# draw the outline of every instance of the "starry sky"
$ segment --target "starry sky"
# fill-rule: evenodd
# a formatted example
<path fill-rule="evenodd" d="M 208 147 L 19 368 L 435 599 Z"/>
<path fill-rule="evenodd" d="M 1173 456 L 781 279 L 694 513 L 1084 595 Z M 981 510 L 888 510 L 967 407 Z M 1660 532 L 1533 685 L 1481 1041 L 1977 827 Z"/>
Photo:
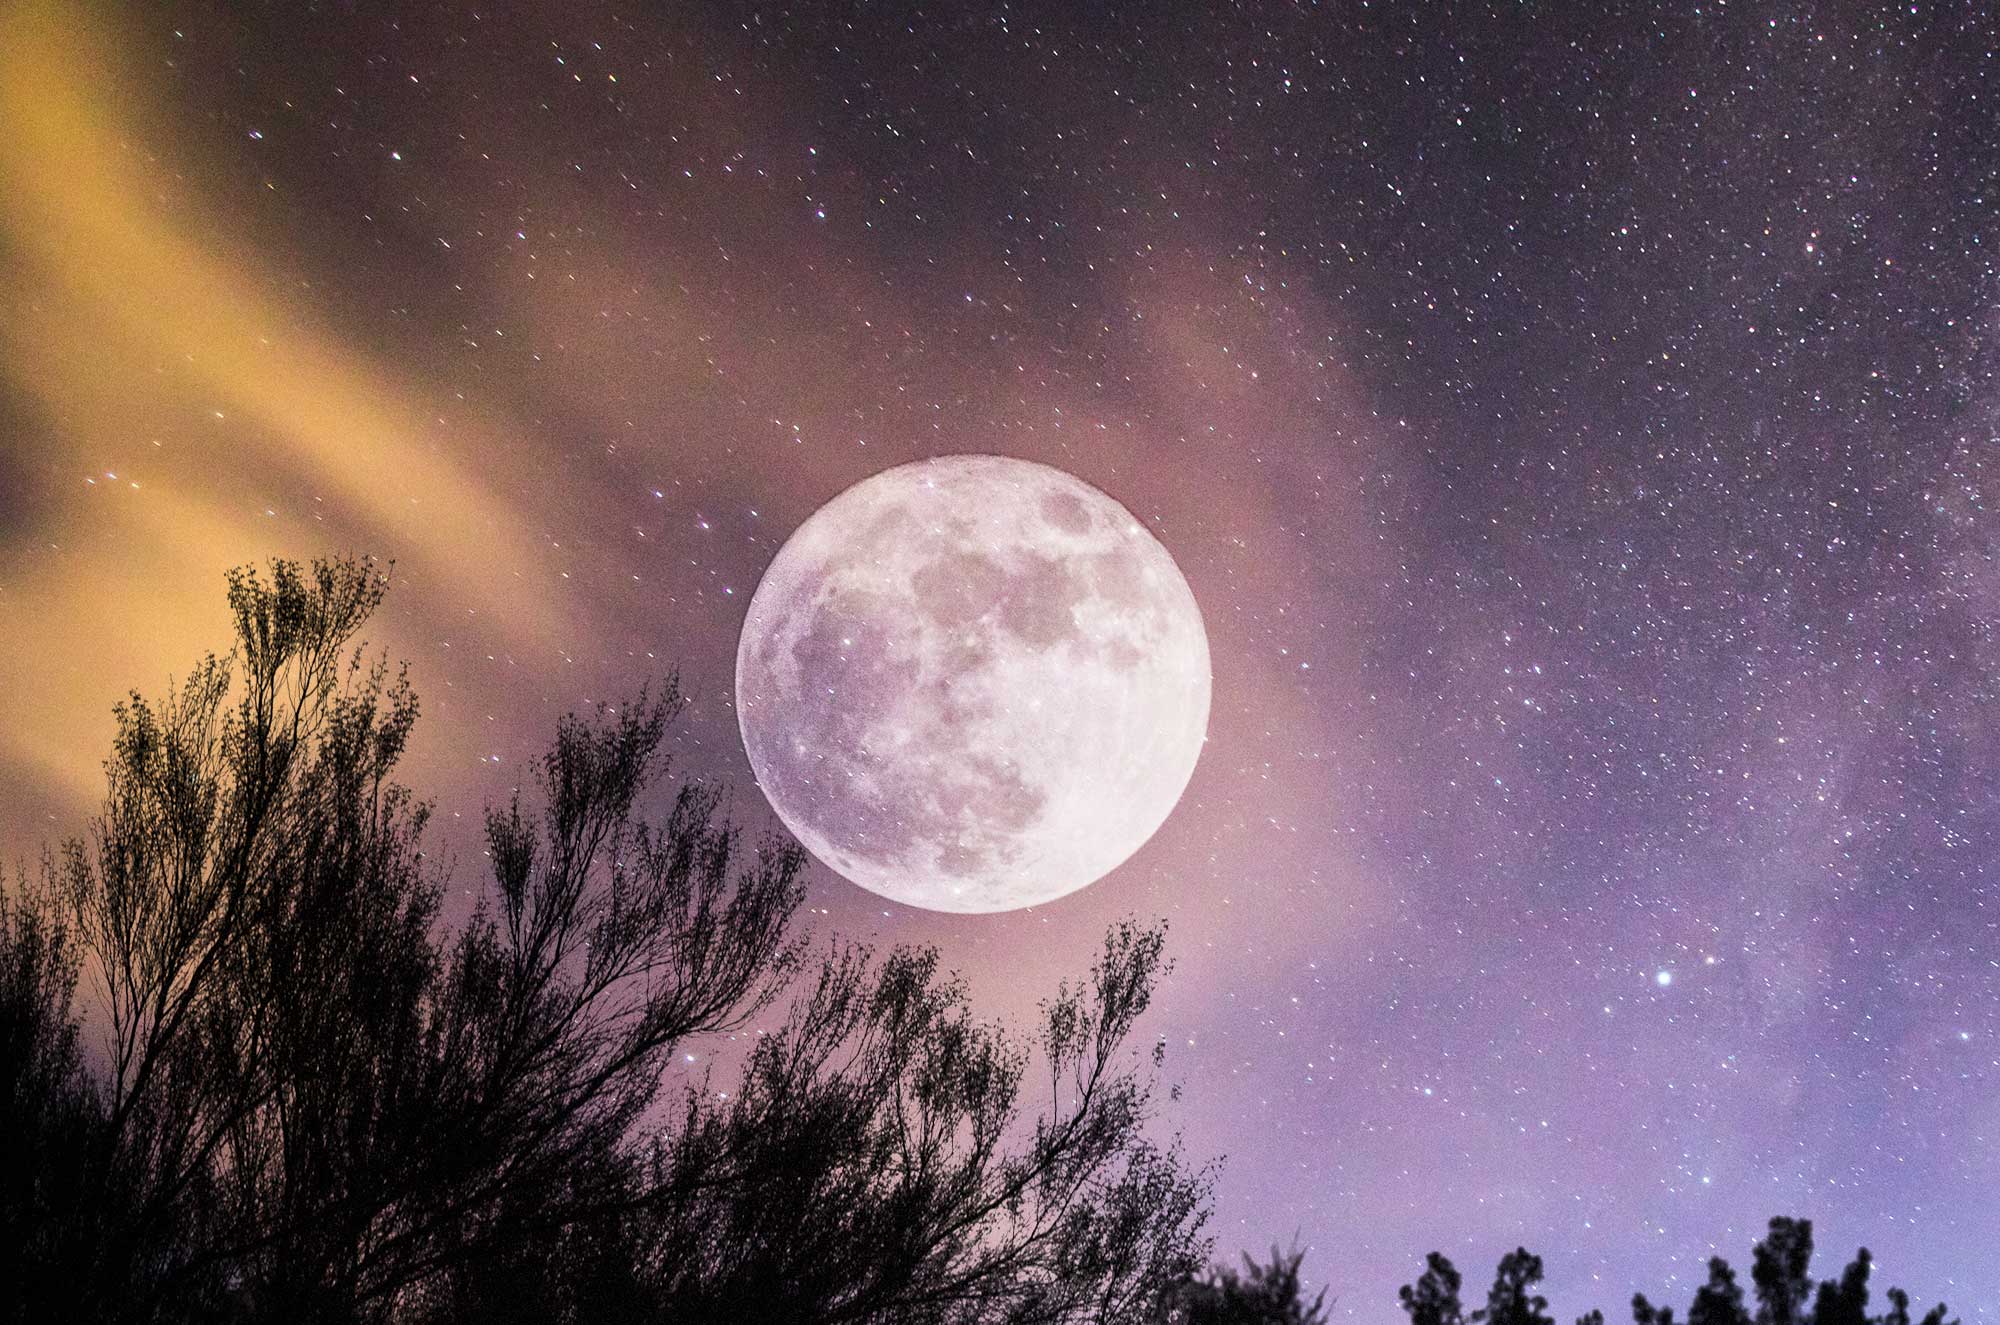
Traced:
<path fill-rule="evenodd" d="M 733 650 L 749 596 L 786 535 L 837 491 L 885 467 L 933 455 L 988 451 L 1057 465 L 1117 497 L 1172 550 L 1204 611 L 1215 662 L 1210 741 L 1178 810 L 1139 855 L 1097 885 L 1034 911 L 956 917 L 894 907 L 821 870 L 807 902 L 818 933 L 937 944 L 993 1017 L 1020 1019 L 1126 915 L 1168 918 L 1176 967 L 1147 1021 L 1182 1097 L 1163 1116 L 1195 1157 L 1224 1155 L 1213 1226 L 1223 1254 L 1297 1238 L 1341 1318 L 1384 1321 L 1428 1248 L 1454 1256 L 1474 1289 L 1517 1242 L 1543 1253 L 1558 1313 L 1689 1296 L 1714 1251 L 1739 1264 L 1770 1214 L 1813 1217 L 1829 1264 L 1866 1242 L 1883 1283 L 2000 1319 L 2000 545 L 2000 23 L 1981 5 L 989 5 L 79 5 L 26 0 L 0 11 L 0 838 L 10 858 L 78 827 L 100 789 L 112 702 L 226 643 L 225 566 L 356 549 L 396 560 L 375 640 L 409 662 L 426 709 L 408 778 L 437 800 L 461 896 L 479 884 L 478 807 L 516 785 L 564 710 L 625 695 L 677 665 L 694 701 L 674 741 L 684 773 L 728 781 L 745 827 L 768 826 L 730 709 Z"/>

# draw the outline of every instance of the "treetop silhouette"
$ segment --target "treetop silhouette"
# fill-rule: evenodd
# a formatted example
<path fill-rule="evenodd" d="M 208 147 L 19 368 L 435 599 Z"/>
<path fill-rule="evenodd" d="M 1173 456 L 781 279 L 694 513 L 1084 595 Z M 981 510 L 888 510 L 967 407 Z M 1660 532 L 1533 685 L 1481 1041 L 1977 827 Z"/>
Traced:
<path fill-rule="evenodd" d="M 1909 1325 L 1908 1296 L 1899 1289 L 1888 1290 L 1890 1309 L 1882 1315 L 1868 1315 L 1868 1281 L 1873 1257 L 1862 1247 L 1838 1279 L 1814 1283 L 1809 1273 L 1813 1247 L 1811 1221 L 1781 1216 L 1771 1219 L 1766 1237 L 1753 1247 L 1752 1278 L 1757 1309 L 1750 1312 L 1731 1266 L 1719 1256 L 1708 1261 L 1709 1277 L 1696 1293 L 1686 1319 L 1688 1325 Z M 1528 1291 L 1543 1278 L 1542 1260 L 1520 1248 L 1501 1259 L 1486 1307 L 1472 1313 L 1470 1320 L 1495 1325 L 1552 1325 L 1545 1299 Z M 1418 1282 L 1400 1289 L 1400 1302 L 1412 1325 L 1461 1325 L 1460 1274 L 1446 1257 L 1433 1251 Z M 1641 1292 L 1630 1304 L 1636 1325 L 1674 1325 L 1674 1308 L 1655 1305 Z M 1940 1303 L 1923 1318 L 1922 1325 L 1948 1325 L 1946 1305 Z M 1578 1325 L 1603 1325 L 1602 1313 L 1594 1310 L 1579 1319 Z"/>

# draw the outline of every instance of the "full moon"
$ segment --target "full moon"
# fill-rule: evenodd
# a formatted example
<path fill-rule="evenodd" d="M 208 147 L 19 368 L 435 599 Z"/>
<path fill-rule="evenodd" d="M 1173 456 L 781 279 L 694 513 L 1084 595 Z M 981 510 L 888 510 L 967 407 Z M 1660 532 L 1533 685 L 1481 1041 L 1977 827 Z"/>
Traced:
<path fill-rule="evenodd" d="M 1209 649 L 1198 606 L 1170 553 L 1122 506 L 1099 490 L 1057 469 L 1007 457 L 964 456 L 900 465 L 846 489 L 802 524 L 772 562 L 752 599 L 737 650 L 736 697 L 741 731 L 756 779 L 782 822 L 816 858 L 865 889 L 907 905 L 952 912 L 996 912 L 1046 903 L 1092 883 L 1129 858 L 1161 825 L 1187 786 L 1206 734 L 1211 685 Z"/>

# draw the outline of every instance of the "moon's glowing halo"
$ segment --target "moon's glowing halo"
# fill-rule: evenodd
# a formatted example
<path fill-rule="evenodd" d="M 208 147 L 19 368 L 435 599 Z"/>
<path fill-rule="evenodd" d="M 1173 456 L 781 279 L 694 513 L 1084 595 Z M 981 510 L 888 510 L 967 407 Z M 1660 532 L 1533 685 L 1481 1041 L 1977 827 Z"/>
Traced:
<path fill-rule="evenodd" d="M 739 723 L 754 773 L 777 815 L 814 856 L 864 888 L 905 904 L 953 912 L 998 912 L 1051 901 L 1101 878 L 1144 844 L 1175 806 L 1191 775 L 1206 732 L 1211 680 L 1207 640 L 1195 599 L 1166 549 L 1114 499 L 1051 466 L 996 456 L 958 456 L 894 467 L 846 489 L 801 525 L 768 568 L 751 602 L 737 649 L 736 689 Z"/>

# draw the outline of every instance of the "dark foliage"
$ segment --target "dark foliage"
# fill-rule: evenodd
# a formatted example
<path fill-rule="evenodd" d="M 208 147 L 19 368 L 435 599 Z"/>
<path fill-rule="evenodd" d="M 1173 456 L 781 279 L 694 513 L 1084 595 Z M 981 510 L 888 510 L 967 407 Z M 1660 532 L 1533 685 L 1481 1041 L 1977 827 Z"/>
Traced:
<path fill-rule="evenodd" d="M 1754 1314 L 1746 1308 L 1743 1293 L 1729 1264 L 1720 1258 L 1710 1259 L 1708 1280 L 1698 1289 L 1686 1319 L 1688 1325 L 1909 1325 L 1908 1296 L 1900 1289 L 1888 1290 L 1889 1310 L 1876 1316 L 1868 1313 L 1868 1281 L 1873 1258 L 1863 1247 L 1838 1279 L 1814 1283 L 1809 1274 L 1813 1247 L 1811 1221 L 1779 1217 L 1771 1219 L 1766 1238 L 1754 1247 L 1752 1279 L 1757 1305 Z M 1542 1261 L 1521 1248 L 1501 1259 L 1486 1309 L 1474 1312 L 1471 1320 L 1519 1325 L 1552 1325 L 1544 1299 L 1527 1291 L 1542 1278 Z M 1433 1251 L 1417 1284 L 1400 1289 L 1401 1302 L 1413 1325 L 1454 1325 L 1461 1320 L 1458 1293 L 1461 1278 L 1449 1260 Z M 1674 1308 L 1653 1305 L 1642 1293 L 1631 1299 L 1635 1325 L 1675 1325 Z M 1921 1325 L 1958 1325 L 1941 1302 L 1924 1317 Z M 1602 1313 L 1594 1310 L 1579 1319 L 1578 1325 L 1603 1325 Z"/>
<path fill-rule="evenodd" d="M 36 896 L 28 878 L 20 879 L 15 901 L 0 892 L 0 1294 L 11 1284 L 19 1297 L 52 1295 L 65 1290 L 88 1261 L 84 1252 L 96 1235 L 81 1176 L 102 1108 L 83 1070 L 77 1029 L 71 1010 L 79 970 L 75 936 L 46 896 Z M 0 1308 L 20 1316 L 20 1305 L 0 1300 Z"/>
<path fill-rule="evenodd" d="M 647 1182 L 666 1199 L 647 1205 L 641 1222 L 648 1244 L 662 1252 L 661 1285 L 672 1299 L 720 1314 L 745 1307 L 771 1320 L 979 1319 L 984 1309 L 954 1305 L 1005 1302 L 1007 1320 L 1134 1319 L 1198 1258 L 1190 1234 L 1202 1218 L 1204 1183 L 1139 1137 L 1150 1103 L 1143 1077 L 1117 1065 L 1121 1045 L 1146 1005 L 1161 961 L 1162 933 L 1121 926 L 1108 936 L 1087 988 L 1063 988 L 1046 1007 L 1040 1043 L 1046 1110 L 1016 1147 L 1017 1098 L 1030 1056 L 1006 1037 L 973 1022 L 961 985 L 939 974 L 933 951 L 898 951 L 877 966 L 853 952 L 828 960 L 780 1030 L 758 1041 L 738 1091 L 723 1104 L 691 1094 L 681 1124 L 654 1155 Z"/>
<path fill-rule="evenodd" d="M 1798 1325 L 1804 1317 L 1812 1284 L 1809 1273 L 1812 1245 L 1810 1222 L 1781 1217 L 1771 1219 L 1767 1238 L 1753 1250 L 1752 1280 L 1758 1306 L 1756 1315 L 1757 1325 Z"/>
<path fill-rule="evenodd" d="M 1460 1325 L 1463 1319 L 1460 1298 L 1462 1278 L 1451 1262 L 1440 1253 L 1432 1252 L 1427 1257 L 1425 1271 L 1414 1286 L 1405 1284 L 1399 1291 L 1401 1305 L 1413 1325 Z"/>
<path fill-rule="evenodd" d="M 1732 1269 L 1722 1258 L 1710 1258 L 1708 1280 L 1697 1292 L 1688 1313 L 1689 1325 L 1750 1325 L 1750 1318 L 1744 1304 L 1743 1294 Z"/>
<path fill-rule="evenodd" d="M 1473 1319 L 1492 1325 L 1554 1325 L 1553 1319 L 1546 1314 L 1547 1300 L 1531 1291 L 1544 1275 L 1541 1258 L 1521 1248 L 1503 1257 L 1498 1266 L 1486 1307 L 1474 1313 Z"/>
<path fill-rule="evenodd" d="M 1274 1246 L 1269 1261 L 1260 1264 L 1246 1252 L 1241 1273 L 1231 1266 L 1215 1266 L 1203 1277 L 1187 1281 L 1167 1304 L 1163 1318 L 1178 1325 L 1323 1325 L 1327 1320 L 1324 1290 L 1307 1302 L 1300 1272 L 1304 1251 L 1283 1252 Z"/>
<path fill-rule="evenodd" d="M 166 699 L 120 705 L 103 814 L 0 908 L 0 1316 L 78 1320 L 710 1320 L 1055 1321 L 1146 1318 L 1204 1257 L 1207 1176 L 1147 1139 L 1151 1070 L 1126 1044 L 1163 968 L 1161 931 L 1127 926 L 1111 933 L 1088 982 L 1049 1001 L 1034 1048 L 972 1018 L 963 989 L 928 950 L 806 952 L 789 925 L 802 897 L 803 854 L 787 843 L 745 853 L 711 791 L 683 785 L 657 821 L 640 808 L 666 771 L 661 748 L 676 691 L 561 723 L 532 797 L 486 816 L 492 883 L 469 924 L 444 926 L 438 912 L 443 873 L 421 849 L 429 808 L 391 780 L 418 711 L 406 681 L 352 648 L 385 583 L 367 565 L 342 561 L 231 576 L 236 651 L 207 659 Z M 754 1040 L 738 1089 L 666 1095 L 663 1071 L 678 1047 L 784 1011 L 775 1030 Z M 79 973 L 88 973 L 102 1054 L 84 1052 L 76 1009 Z M 1036 1063 L 1047 1075 L 1043 1111 L 1022 1117 L 1023 1084 Z"/>

